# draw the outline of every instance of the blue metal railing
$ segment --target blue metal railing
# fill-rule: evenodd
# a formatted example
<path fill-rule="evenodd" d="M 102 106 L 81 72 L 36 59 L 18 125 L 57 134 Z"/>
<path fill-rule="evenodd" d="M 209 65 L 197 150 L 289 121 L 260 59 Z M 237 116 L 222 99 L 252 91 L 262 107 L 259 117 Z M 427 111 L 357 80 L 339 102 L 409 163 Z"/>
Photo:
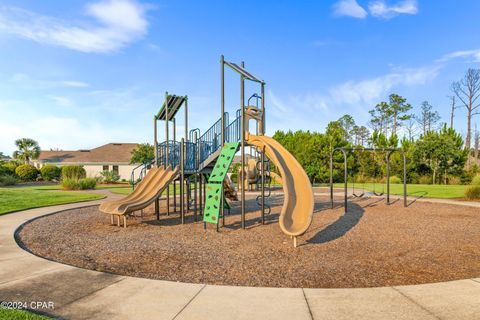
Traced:
<path fill-rule="evenodd" d="M 225 129 L 225 142 L 236 142 L 240 141 L 241 116 L 241 112 L 239 108 L 236 113 L 236 119 L 231 122 Z"/>
<path fill-rule="evenodd" d="M 135 189 L 135 185 L 139 183 L 144 177 L 145 176 L 148 169 L 150 169 L 154 162 L 153 160 L 146 163 L 141 164 L 137 166 L 132 170 L 131 175 L 131 181 L 132 189 Z M 135 178 L 135 173 L 139 168 L 140 170 L 140 171 L 136 180 Z"/>
<path fill-rule="evenodd" d="M 201 163 L 207 159 L 207 158 L 221 147 L 221 119 L 219 119 L 200 137 L 198 141 L 199 155 L 199 163 Z M 225 124 L 229 123 L 229 117 L 227 112 L 224 113 Z"/>

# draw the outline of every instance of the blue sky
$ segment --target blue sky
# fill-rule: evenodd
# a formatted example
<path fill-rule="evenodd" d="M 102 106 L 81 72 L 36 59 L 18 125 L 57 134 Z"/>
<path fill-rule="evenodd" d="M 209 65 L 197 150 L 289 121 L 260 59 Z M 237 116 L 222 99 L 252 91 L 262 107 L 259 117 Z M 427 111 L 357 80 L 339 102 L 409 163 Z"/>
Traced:
<path fill-rule="evenodd" d="M 359 124 L 367 124 L 368 110 L 394 92 L 404 95 L 416 110 L 423 100 L 428 100 L 441 114 L 445 122 L 449 117 L 449 88 L 452 81 L 459 80 L 468 67 L 479 68 L 480 58 L 480 21 L 480 2 L 475 0 L 453 1 L 414 0 L 395 1 L 344 0 L 340 1 L 146 1 L 122 0 L 63 1 L 45 0 L 41 1 L 4 0 L 0 6 L 0 151 L 9 154 L 14 150 L 14 139 L 21 137 L 31 137 L 38 141 L 43 149 L 55 148 L 66 149 L 91 148 L 107 142 L 152 142 L 152 117 L 160 105 L 165 91 L 190 95 L 190 126 L 204 130 L 219 117 L 219 55 L 224 54 L 227 60 L 238 62 L 245 59 L 247 69 L 266 81 L 267 133 L 271 134 L 278 129 L 323 130 L 326 124 L 346 113 L 352 114 Z M 232 114 L 239 104 L 239 79 L 234 73 L 227 72 L 227 108 Z M 458 110 L 455 126 L 465 134 L 464 110 Z M 248 85 L 247 94 L 253 93 L 255 88 Z M 183 122 L 179 120 L 178 129 L 182 130 Z M 480 117 L 473 121 L 480 123 Z"/>

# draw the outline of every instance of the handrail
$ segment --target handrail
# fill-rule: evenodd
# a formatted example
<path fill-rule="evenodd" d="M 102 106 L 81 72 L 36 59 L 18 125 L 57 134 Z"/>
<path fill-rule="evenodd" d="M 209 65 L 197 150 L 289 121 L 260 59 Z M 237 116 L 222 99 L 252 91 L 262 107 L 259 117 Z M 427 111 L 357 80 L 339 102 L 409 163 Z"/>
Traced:
<path fill-rule="evenodd" d="M 133 191 L 135 189 L 135 185 L 141 181 L 146 173 L 146 171 L 150 165 L 151 166 L 154 162 L 154 160 L 153 160 L 146 162 L 139 165 L 132 169 L 131 176 L 131 183 Z M 141 171 L 140 171 L 138 179 L 140 181 L 136 182 L 135 179 L 135 171 L 141 167 Z"/>
<path fill-rule="evenodd" d="M 222 119 L 220 118 L 200 137 L 198 141 L 199 145 L 199 153 L 200 151 L 199 162 L 201 163 L 204 161 L 212 154 L 220 148 L 222 144 L 221 141 L 221 131 Z M 225 123 L 229 123 L 228 114 L 226 111 L 224 114 Z"/>

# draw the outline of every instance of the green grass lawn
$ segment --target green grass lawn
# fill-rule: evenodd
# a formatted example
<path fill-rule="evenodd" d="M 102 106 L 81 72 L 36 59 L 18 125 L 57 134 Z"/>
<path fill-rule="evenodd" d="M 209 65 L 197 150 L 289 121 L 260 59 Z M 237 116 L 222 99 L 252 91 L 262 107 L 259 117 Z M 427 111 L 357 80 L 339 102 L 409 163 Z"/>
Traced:
<path fill-rule="evenodd" d="M 117 194 L 127 195 L 131 193 L 132 191 L 132 187 L 130 186 L 127 187 L 123 186 L 115 186 L 113 187 L 107 187 L 107 190 L 108 188 L 110 192 Z M 169 191 L 173 196 L 173 185 L 170 185 L 169 187 Z M 178 183 L 177 183 L 176 187 L 177 191 L 177 194 L 181 193 L 180 192 L 180 187 Z"/>
<path fill-rule="evenodd" d="M 38 187 L 31 186 L 27 187 L 0 188 L 0 215 L 5 213 L 33 208 L 64 204 L 78 202 L 102 199 L 102 195 L 71 191 L 59 191 L 59 186 L 40 186 Z"/>
<path fill-rule="evenodd" d="M 465 185 L 436 185 L 414 184 L 407 184 L 407 193 L 409 196 L 418 197 L 437 198 L 446 199 L 463 198 L 464 196 Z M 355 190 L 358 190 L 358 193 L 361 193 L 364 187 L 366 192 L 375 190 L 376 193 L 386 192 L 386 184 L 379 184 L 367 183 L 364 185 L 360 183 L 355 183 Z M 390 184 L 390 194 L 395 195 L 403 195 L 403 184 Z M 335 183 L 334 188 L 343 188 L 343 183 Z M 348 184 L 349 189 L 352 188 L 352 183 Z M 324 184 L 319 187 L 328 187 Z"/>
<path fill-rule="evenodd" d="M 0 319 L 5 320 L 46 320 L 51 319 L 51 318 L 23 310 L 16 309 L 12 309 L 0 308 Z"/>

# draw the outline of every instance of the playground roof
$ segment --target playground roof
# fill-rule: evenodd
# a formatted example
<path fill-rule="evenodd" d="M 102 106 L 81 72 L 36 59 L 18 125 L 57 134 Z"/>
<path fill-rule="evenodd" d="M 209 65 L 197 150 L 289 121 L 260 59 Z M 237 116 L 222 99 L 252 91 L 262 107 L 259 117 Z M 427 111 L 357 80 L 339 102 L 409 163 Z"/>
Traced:
<path fill-rule="evenodd" d="M 158 120 L 166 120 L 166 104 L 168 108 L 168 119 L 171 120 L 173 119 L 180 108 L 187 98 L 186 96 L 168 95 L 167 96 L 166 103 L 165 101 L 156 116 L 157 121 Z"/>
<path fill-rule="evenodd" d="M 258 79 L 243 68 L 234 63 L 225 61 L 225 64 L 231 68 L 235 71 L 240 74 L 245 78 L 249 80 L 257 82 L 262 83 L 262 81 Z"/>

